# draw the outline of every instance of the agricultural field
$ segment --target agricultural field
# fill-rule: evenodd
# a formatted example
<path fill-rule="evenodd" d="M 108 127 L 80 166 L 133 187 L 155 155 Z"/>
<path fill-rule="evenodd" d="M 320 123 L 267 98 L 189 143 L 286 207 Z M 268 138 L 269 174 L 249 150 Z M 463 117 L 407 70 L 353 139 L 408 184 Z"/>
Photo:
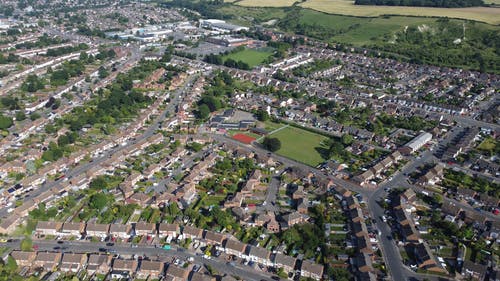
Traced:
<path fill-rule="evenodd" d="M 399 15 L 410 16 L 433 17 L 444 17 L 466 19 L 480 21 L 492 24 L 500 24 L 500 8 L 482 7 L 458 8 L 443 8 L 421 7 L 376 6 L 367 6 L 353 5 L 354 1 L 348 0 L 307 0 L 297 5 L 305 8 L 309 8 L 314 10 L 332 14 L 366 17 L 377 17 L 383 15 Z M 292 5 L 297 1 L 289 0 L 268 1 L 262 0 L 242 0 L 234 3 L 238 5 L 253 7 L 287 7 Z M 498 0 L 488 0 L 497 4 Z"/>
<path fill-rule="evenodd" d="M 318 150 L 320 150 L 324 142 L 328 140 L 327 137 L 295 127 L 286 127 L 268 136 L 278 138 L 281 142 L 281 149 L 276 152 L 278 154 L 314 167 L 323 162 L 325 162 Z"/>
<path fill-rule="evenodd" d="M 246 63 L 252 68 L 263 63 L 267 58 L 273 54 L 272 50 L 270 49 L 251 49 L 245 48 L 244 50 L 234 53 L 232 53 L 223 57 L 224 61 L 230 58 L 236 61 L 242 61 Z"/>

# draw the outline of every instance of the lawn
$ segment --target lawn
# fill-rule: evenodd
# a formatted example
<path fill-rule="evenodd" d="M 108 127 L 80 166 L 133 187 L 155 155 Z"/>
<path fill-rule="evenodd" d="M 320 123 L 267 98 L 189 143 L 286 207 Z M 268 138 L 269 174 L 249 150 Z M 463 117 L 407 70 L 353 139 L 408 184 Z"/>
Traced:
<path fill-rule="evenodd" d="M 325 162 L 318 150 L 322 148 L 322 143 L 328 139 L 327 137 L 301 129 L 294 127 L 287 127 L 269 136 L 279 138 L 281 142 L 281 149 L 277 151 L 278 154 L 306 164 L 314 167 L 323 162 Z"/>
<path fill-rule="evenodd" d="M 477 149 L 489 152 L 491 152 L 496 149 L 497 144 L 496 140 L 493 138 L 489 137 L 485 139 L 484 140 L 481 144 L 478 145 Z"/>
<path fill-rule="evenodd" d="M 224 56 L 224 60 L 231 58 L 232 59 L 236 61 L 242 61 L 246 63 L 252 68 L 263 63 L 267 58 L 273 54 L 272 50 L 265 48 L 267 49 L 253 49 L 245 48 L 244 50 Z"/>

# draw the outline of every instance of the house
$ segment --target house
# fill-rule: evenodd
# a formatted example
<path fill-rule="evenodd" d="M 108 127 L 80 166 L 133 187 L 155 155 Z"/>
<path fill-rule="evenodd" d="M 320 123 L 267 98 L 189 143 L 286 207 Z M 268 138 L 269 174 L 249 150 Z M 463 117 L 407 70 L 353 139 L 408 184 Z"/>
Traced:
<path fill-rule="evenodd" d="M 277 253 L 274 257 L 274 258 L 273 262 L 275 267 L 280 268 L 282 268 L 284 272 L 288 273 L 294 271 L 296 262 L 296 258 L 285 255 L 281 253 Z"/>
<path fill-rule="evenodd" d="M 302 261 L 301 272 L 301 277 L 311 278 L 316 280 L 320 280 L 321 279 L 323 275 L 324 267 L 323 265 L 316 264 L 308 260 L 304 260 Z"/>
<path fill-rule="evenodd" d="M 152 236 L 156 235 L 156 224 L 143 222 L 139 222 L 135 224 L 135 235 L 140 236 Z"/>
<path fill-rule="evenodd" d="M 182 231 L 184 239 L 190 238 L 191 239 L 201 239 L 202 237 L 203 230 L 192 226 L 184 226 Z"/>
<path fill-rule="evenodd" d="M 107 255 L 103 254 L 90 254 L 89 259 L 88 257 L 87 267 L 86 269 L 89 274 L 106 274 L 110 271 L 111 267 L 112 256 Z"/>
<path fill-rule="evenodd" d="M 173 277 L 172 281 L 183 281 L 188 280 L 189 272 L 189 270 L 182 268 L 179 267 L 172 264 L 170 264 L 167 269 L 166 274 L 168 276 Z"/>
<path fill-rule="evenodd" d="M 34 262 L 33 265 L 36 267 L 40 267 L 44 269 L 46 271 L 52 271 L 56 269 L 59 264 L 60 261 L 62 256 L 62 253 L 54 252 L 38 252 Z"/>
<path fill-rule="evenodd" d="M 6 218 L 2 219 L 0 223 L 0 233 L 3 234 L 9 234 L 13 232 L 17 227 L 21 218 L 16 214 L 12 214 Z"/>
<path fill-rule="evenodd" d="M 31 267 L 36 257 L 36 252 L 33 252 L 17 251 L 16 250 L 11 252 L 11 256 L 16 262 L 18 267 Z"/>
<path fill-rule="evenodd" d="M 437 272 L 446 272 L 436 261 L 430 250 L 426 244 L 424 243 L 419 243 L 417 244 L 413 244 L 414 250 L 414 255 L 418 264 L 418 267 L 425 270 Z"/>
<path fill-rule="evenodd" d="M 357 237 L 356 241 L 357 243 L 357 247 L 360 253 L 372 254 L 373 252 L 372 245 L 370 241 L 370 239 L 368 235 L 364 235 L 360 237 Z"/>
<path fill-rule="evenodd" d="M 454 203 L 450 201 L 447 201 L 445 200 L 442 205 L 441 208 L 441 212 L 446 215 L 449 215 L 453 217 L 457 217 L 462 210 L 461 208 Z"/>
<path fill-rule="evenodd" d="M 485 277 L 487 272 L 487 266 L 471 262 L 472 261 L 465 260 L 463 266 L 461 275 L 466 278 L 469 278 L 473 280 L 484 280 Z"/>
<path fill-rule="evenodd" d="M 264 265 L 271 265 L 270 258 L 270 251 L 264 248 L 252 246 L 249 246 L 248 254 L 247 254 L 250 260 L 258 263 Z"/>
<path fill-rule="evenodd" d="M 130 277 L 130 271 L 126 270 L 112 270 L 110 275 L 112 280 L 128 280 Z"/>
<path fill-rule="evenodd" d="M 204 239 L 205 239 L 207 244 L 212 245 L 221 245 L 225 238 L 226 237 L 222 234 L 211 231 L 206 231 L 205 234 Z"/>
<path fill-rule="evenodd" d="M 164 223 L 160 223 L 158 229 L 158 233 L 160 238 L 168 237 L 175 238 L 180 234 L 180 228 L 178 224 L 172 224 Z"/>
<path fill-rule="evenodd" d="M 43 221 L 39 221 L 35 229 L 35 233 L 38 235 L 50 235 L 55 236 L 59 234 L 62 227 L 62 223 L 61 222 Z"/>
<path fill-rule="evenodd" d="M 225 242 L 224 247 L 224 252 L 229 255 L 233 255 L 238 257 L 241 258 L 245 255 L 245 251 L 247 246 L 247 244 L 241 242 L 236 240 L 231 239 L 227 239 Z"/>
<path fill-rule="evenodd" d="M 82 222 L 65 222 L 62 227 L 62 229 L 60 233 L 60 235 L 65 236 L 81 236 L 84 232 L 85 228 L 85 224 Z"/>
<path fill-rule="evenodd" d="M 112 269 L 113 267 L 113 271 L 126 271 L 131 275 L 136 271 L 138 264 L 137 260 L 136 260 L 115 259 L 114 258 Z"/>
<path fill-rule="evenodd" d="M 276 220 L 274 215 L 272 215 L 270 219 L 265 225 L 266 228 L 269 232 L 276 233 L 280 231 L 280 225 Z"/>
<path fill-rule="evenodd" d="M 360 253 L 356 258 L 356 265 L 359 272 L 373 272 L 374 270 L 371 259 L 369 255 L 365 253 Z"/>
<path fill-rule="evenodd" d="M 208 275 L 197 272 L 192 272 L 190 280 L 193 281 L 213 281 L 217 280 L 215 278 Z"/>
<path fill-rule="evenodd" d="M 353 222 L 351 225 L 351 232 L 357 237 L 361 237 L 368 234 L 368 231 L 365 223 L 363 222 Z"/>
<path fill-rule="evenodd" d="M 349 196 L 344 198 L 345 202 L 345 206 L 349 209 L 360 208 L 359 202 L 358 201 L 356 197 L 352 196 Z"/>
<path fill-rule="evenodd" d="M 128 239 L 130 236 L 132 230 L 132 226 L 131 225 L 117 224 L 111 224 L 109 230 L 109 234 L 114 237 L 117 238 L 124 239 Z"/>
<path fill-rule="evenodd" d="M 60 266 L 60 270 L 64 272 L 70 272 L 75 273 L 82 269 L 87 261 L 87 256 L 86 254 L 76 253 L 64 253 L 64 254 L 62 258 Z"/>
<path fill-rule="evenodd" d="M 306 221 L 306 220 L 303 215 L 297 212 L 293 212 L 283 216 L 283 219 L 286 223 L 288 227 L 290 227 L 296 224 L 302 223 Z"/>
<path fill-rule="evenodd" d="M 416 199 L 416 193 L 412 190 L 414 189 L 408 188 L 402 195 L 403 199 L 407 201 L 405 202 L 414 202 Z"/>
<path fill-rule="evenodd" d="M 163 275 L 165 263 L 158 261 L 154 261 L 142 260 L 140 266 L 140 267 L 136 274 L 136 278 L 141 279 L 147 279 L 149 276 L 149 280 L 154 279 L 159 279 L 159 277 Z"/>
<path fill-rule="evenodd" d="M 111 225 L 107 224 L 87 223 L 86 228 L 86 232 L 87 236 L 94 237 L 98 237 L 103 238 L 107 237 L 109 233 L 110 226 Z"/>

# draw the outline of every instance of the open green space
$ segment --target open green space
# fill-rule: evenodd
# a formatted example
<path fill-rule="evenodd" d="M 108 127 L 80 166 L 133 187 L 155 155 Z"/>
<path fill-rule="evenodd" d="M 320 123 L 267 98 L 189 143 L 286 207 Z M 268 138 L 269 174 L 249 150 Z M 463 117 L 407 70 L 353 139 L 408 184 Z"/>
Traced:
<path fill-rule="evenodd" d="M 306 164 L 312 166 L 316 166 L 324 161 L 319 151 L 323 147 L 323 143 L 327 141 L 327 137 L 301 129 L 294 127 L 288 127 L 270 135 L 270 137 L 277 138 L 281 141 L 281 148 L 276 152 L 281 155 Z"/>
<path fill-rule="evenodd" d="M 228 59 L 232 59 L 236 61 L 241 61 L 246 63 L 252 68 L 263 63 L 267 58 L 273 54 L 272 49 L 270 48 L 256 49 L 252 49 L 246 48 L 241 51 L 233 53 L 226 55 L 223 57 L 224 61 Z"/>

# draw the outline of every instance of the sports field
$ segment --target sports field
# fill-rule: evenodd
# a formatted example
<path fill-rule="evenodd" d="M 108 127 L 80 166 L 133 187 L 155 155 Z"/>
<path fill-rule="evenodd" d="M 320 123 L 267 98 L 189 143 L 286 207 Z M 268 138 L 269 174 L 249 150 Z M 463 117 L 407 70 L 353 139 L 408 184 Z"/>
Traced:
<path fill-rule="evenodd" d="M 245 48 L 243 51 L 232 53 L 223 57 L 224 60 L 230 58 L 236 61 L 242 61 L 246 63 L 252 68 L 263 63 L 269 56 L 273 54 L 271 50 L 261 50 L 251 49 Z"/>
<path fill-rule="evenodd" d="M 294 127 L 287 127 L 268 136 L 271 137 L 277 137 L 281 142 L 281 149 L 277 151 L 278 154 L 314 167 L 325 161 L 317 149 L 321 149 L 323 142 L 328 139 L 327 137 Z"/>
<path fill-rule="evenodd" d="M 454 8 L 411 7 L 391 6 L 374 6 L 354 5 L 354 1 L 350 0 L 307 0 L 297 5 L 302 7 L 333 14 L 367 17 L 375 17 L 383 15 L 399 15 L 412 16 L 435 17 L 446 17 L 453 18 L 468 19 L 486 22 L 492 24 L 500 24 L 500 8 L 484 7 Z M 277 0 L 273 1 L 263 0 L 244 0 L 236 2 L 237 5 L 260 7 L 285 7 L 290 6 L 296 1 L 286 0 Z M 496 3 L 499 0 L 489 0 Z"/>

